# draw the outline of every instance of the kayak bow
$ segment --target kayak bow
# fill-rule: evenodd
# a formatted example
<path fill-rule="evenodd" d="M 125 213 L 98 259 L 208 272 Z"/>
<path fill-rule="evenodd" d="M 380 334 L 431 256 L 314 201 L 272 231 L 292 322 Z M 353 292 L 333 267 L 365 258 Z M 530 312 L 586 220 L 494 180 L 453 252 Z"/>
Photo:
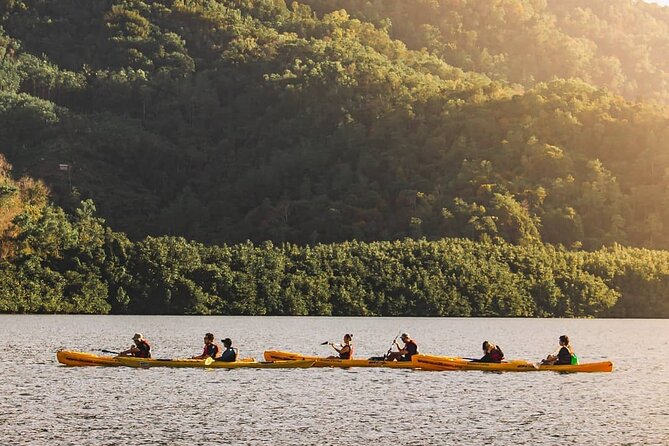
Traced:
<path fill-rule="evenodd" d="M 58 362 L 68 366 L 118 366 L 123 365 L 117 361 L 116 357 L 95 355 L 96 354 L 73 351 L 63 350 L 59 350 L 56 355 Z"/>

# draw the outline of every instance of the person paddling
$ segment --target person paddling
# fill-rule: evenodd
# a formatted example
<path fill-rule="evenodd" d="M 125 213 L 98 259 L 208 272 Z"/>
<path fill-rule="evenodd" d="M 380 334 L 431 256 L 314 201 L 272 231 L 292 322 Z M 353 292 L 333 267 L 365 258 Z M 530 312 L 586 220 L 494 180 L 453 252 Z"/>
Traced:
<path fill-rule="evenodd" d="M 504 358 L 504 354 L 499 346 L 487 341 L 483 341 L 482 348 L 484 353 L 483 357 L 474 362 L 496 363 L 500 363 Z"/>
<path fill-rule="evenodd" d="M 338 356 L 331 356 L 327 359 L 343 359 L 347 360 L 353 358 L 353 345 L 351 344 L 352 340 L 352 334 L 345 334 L 343 338 L 343 344 L 338 348 L 335 344 L 331 343 L 330 344 L 338 354 Z"/>
<path fill-rule="evenodd" d="M 150 344 L 146 341 L 141 333 L 135 333 L 133 337 L 134 345 L 127 350 L 120 352 L 118 356 L 132 356 L 142 358 L 151 358 L 151 348 Z"/>
<path fill-rule="evenodd" d="M 209 357 L 213 359 L 217 359 L 220 354 L 220 347 L 214 343 L 214 335 L 211 333 L 206 333 L 204 337 L 204 349 L 202 354 L 197 356 L 193 356 L 192 359 L 205 359 Z"/>
<path fill-rule="evenodd" d="M 540 362 L 543 364 L 556 365 L 572 365 L 572 357 L 576 357 L 567 335 L 563 335 L 559 337 L 559 347 L 554 353 L 550 354 L 544 359 Z"/>
<path fill-rule="evenodd" d="M 405 346 L 400 348 L 398 343 L 394 340 L 394 345 L 397 346 L 398 350 L 397 352 L 392 352 L 388 354 L 386 360 L 391 361 L 397 360 L 398 361 L 411 361 L 411 357 L 416 354 L 418 354 L 418 349 L 417 345 L 414 340 L 412 340 L 408 333 L 403 333 L 400 337 Z"/>
<path fill-rule="evenodd" d="M 215 359 L 218 361 L 227 362 L 233 362 L 237 361 L 238 354 L 237 349 L 232 347 L 232 341 L 230 338 L 226 338 L 222 340 L 225 349 L 219 357 Z"/>

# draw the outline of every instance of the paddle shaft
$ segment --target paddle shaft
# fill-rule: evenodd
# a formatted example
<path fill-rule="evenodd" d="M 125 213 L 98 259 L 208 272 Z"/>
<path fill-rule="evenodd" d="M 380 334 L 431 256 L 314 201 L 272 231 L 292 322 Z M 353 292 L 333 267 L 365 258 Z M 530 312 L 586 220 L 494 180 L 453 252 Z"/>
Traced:
<path fill-rule="evenodd" d="M 388 356 L 391 352 L 393 347 L 396 343 L 397 338 L 401 335 L 402 331 L 400 331 L 395 337 L 391 344 L 391 345 L 387 352 L 386 356 Z"/>

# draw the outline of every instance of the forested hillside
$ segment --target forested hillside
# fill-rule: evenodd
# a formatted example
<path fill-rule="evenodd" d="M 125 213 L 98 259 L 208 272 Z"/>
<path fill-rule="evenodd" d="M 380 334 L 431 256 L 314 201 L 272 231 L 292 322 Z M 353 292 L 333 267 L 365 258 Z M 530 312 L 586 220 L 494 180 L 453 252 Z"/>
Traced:
<path fill-rule="evenodd" d="M 0 0 L 0 312 L 28 312 L 474 316 L 596 316 L 669 317 L 669 251 L 669 182 L 669 9 L 628 0 L 305 0 L 297 3 L 278 0 Z"/>
<path fill-rule="evenodd" d="M 492 78 L 530 86 L 556 78 L 578 78 L 634 100 L 649 99 L 669 104 L 669 8 L 639 1 L 621 0 L 400 0 L 302 0 L 321 15 L 344 8 L 354 17 L 388 29 L 391 38 L 400 39 L 410 48 L 418 50 L 425 48 L 450 64 L 466 70 L 484 73 Z"/>
<path fill-rule="evenodd" d="M 10 0 L 0 3 L 0 147 L 17 172 L 45 180 L 58 203 L 71 212 L 80 198 L 92 198 L 109 225 L 134 237 L 170 234 L 212 243 L 273 240 L 306 244 L 352 240 L 392 240 L 405 237 L 501 237 L 512 243 L 546 242 L 588 250 L 614 244 L 668 249 L 669 125 L 667 107 L 667 8 L 620 0 L 382 1 L 311 0 L 300 3 L 269 1 Z M 59 162 L 71 165 L 69 172 L 56 170 Z"/>
<path fill-rule="evenodd" d="M 27 179 L 12 181 L 9 166 L 0 156 L 0 213 L 3 217 L 0 238 L 0 313 L 81 313 L 295 315 L 426 316 L 532 316 L 587 317 L 598 316 L 669 317 L 669 252 L 615 247 L 594 252 L 571 252 L 543 245 L 517 246 L 499 239 L 478 242 L 464 239 L 422 240 L 365 243 L 356 241 L 312 246 L 272 243 L 207 246 L 175 237 L 149 237 L 134 243 L 122 234 L 111 230 L 95 214 L 93 203 L 85 200 L 71 216 L 49 203 L 43 184 Z"/>

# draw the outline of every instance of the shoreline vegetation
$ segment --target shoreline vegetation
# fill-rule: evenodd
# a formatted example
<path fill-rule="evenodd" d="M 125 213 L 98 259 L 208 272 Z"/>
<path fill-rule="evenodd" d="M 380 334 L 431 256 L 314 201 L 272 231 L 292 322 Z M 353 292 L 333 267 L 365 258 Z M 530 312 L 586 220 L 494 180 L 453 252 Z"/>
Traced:
<path fill-rule="evenodd" d="M 592 252 L 571 251 L 544 244 L 515 245 L 498 238 L 475 241 L 457 238 L 362 242 L 353 241 L 305 246 L 272 243 L 208 246 L 179 237 L 148 237 L 135 243 L 104 225 L 90 200 L 84 201 L 72 217 L 46 201 L 44 185 L 24 179 L 17 183 L 15 194 L 25 198 L 24 209 L 6 226 L 1 246 L 0 275 L 0 313 L 174 314 L 392 316 L 627 317 L 669 317 L 669 302 L 664 297 L 669 289 L 669 252 L 617 246 Z"/>
<path fill-rule="evenodd" d="M 669 317 L 669 38 L 669 8 L 628 0 L 355 0 L 104 0 L 94 1 L 9 0 L 0 3 L 0 313 L 26 313 L 607 317 Z"/>

